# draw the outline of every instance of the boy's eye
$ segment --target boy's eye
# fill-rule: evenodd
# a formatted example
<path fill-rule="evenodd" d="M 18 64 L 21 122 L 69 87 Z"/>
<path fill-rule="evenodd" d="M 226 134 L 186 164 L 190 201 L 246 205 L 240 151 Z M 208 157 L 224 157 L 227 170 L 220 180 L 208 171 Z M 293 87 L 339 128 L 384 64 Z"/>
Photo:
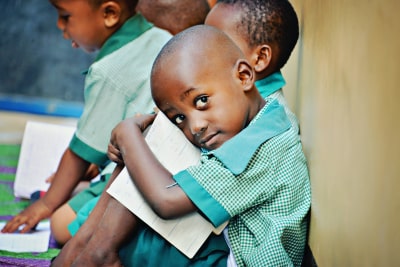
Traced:
<path fill-rule="evenodd" d="M 59 16 L 61 20 L 66 21 L 68 21 L 70 15 L 63 15 L 59 14 L 61 15 Z"/>
<path fill-rule="evenodd" d="M 172 120 L 174 124 L 178 125 L 182 123 L 185 118 L 185 116 L 183 115 L 176 115 Z"/>
<path fill-rule="evenodd" d="M 204 109 L 207 106 L 208 102 L 208 96 L 202 96 L 198 97 L 195 101 L 195 104 L 196 108 L 200 109 Z"/>

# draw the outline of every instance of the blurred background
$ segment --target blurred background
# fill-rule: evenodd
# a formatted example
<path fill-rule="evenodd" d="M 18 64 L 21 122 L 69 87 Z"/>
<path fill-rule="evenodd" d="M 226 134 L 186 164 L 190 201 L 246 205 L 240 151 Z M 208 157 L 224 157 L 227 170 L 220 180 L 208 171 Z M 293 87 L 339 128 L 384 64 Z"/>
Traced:
<path fill-rule="evenodd" d="M 83 105 L 83 96 L 84 76 L 80 73 L 87 69 L 94 59 L 95 54 L 87 54 L 83 50 L 71 48 L 71 41 L 63 39 L 62 32 L 56 27 L 57 13 L 54 7 L 46 0 L 1 0 L 0 7 L 4 12 L 0 27 L 0 143 L 21 143 L 25 122 L 31 120 L 49 122 L 59 124 L 76 125 L 76 119 L 81 113 Z"/>
<path fill-rule="evenodd" d="M 57 13 L 47 0 L 2 0 L 0 5 L 4 13 L 0 28 L 0 98 L 6 96 L 28 100 L 35 98 L 41 98 L 41 100 L 54 100 L 78 103 L 83 103 L 83 87 L 84 77 L 81 72 L 87 69 L 96 55 L 86 54 L 83 50 L 71 48 L 71 42 L 63 39 L 61 31 L 56 27 Z"/>

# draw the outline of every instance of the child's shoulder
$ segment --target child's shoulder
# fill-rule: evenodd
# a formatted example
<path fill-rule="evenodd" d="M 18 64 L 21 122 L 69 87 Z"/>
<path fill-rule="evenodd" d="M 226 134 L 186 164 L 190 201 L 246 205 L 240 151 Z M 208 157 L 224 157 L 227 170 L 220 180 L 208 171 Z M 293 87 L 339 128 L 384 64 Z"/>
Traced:
<path fill-rule="evenodd" d="M 172 35 L 164 30 L 155 27 L 151 27 L 136 36 L 135 38 L 130 38 L 130 40 L 121 40 L 121 35 L 113 37 L 109 44 L 105 44 L 104 49 L 100 50 L 101 55 L 97 57 L 95 62 L 91 65 L 91 69 L 96 69 L 97 71 L 106 70 L 104 74 L 109 75 L 114 72 L 118 76 L 118 72 L 133 71 L 137 74 L 138 68 L 145 69 L 150 69 L 154 60 L 163 46 L 171 39 Z"/>
<path fill-rule="evenodd" d="M 149 50 L 156 49 L 157 54 L 162 47 L 172 36 L 170 33 L 154 26 L 150 23 L 141 15 L 137 14 L 129 19 L 123 24 L 121 28 L 109 37 L 105 43 L 100 51 L 100 54 L 109 54 L 114 51 L 126 49 L 126 46 L 133 47 L 139 50 Z M 151 53 L 155 53 L 152 50 Z"/>
<path fill-rule="evenodd" d="M 259 124 L 263 124 L 264 130 L 268 135 L 268 132 L 275 132 L 276 134 L 272 136 L 264 142 L 260 150 L 262 151 L 265 150 L 267 154 L 271 155 L 272 154 L 280 153 L 288 147 L 292 146 L 300 142 L 300 137 L 298 133 L 298 129 L 297 124 L 294 124 L 291 117 L 292 112 L 288 114 L 287 106 L 274 96 L 271 96 L 266 98 L 267 103 L 258 115 L 260 121 Z"/>

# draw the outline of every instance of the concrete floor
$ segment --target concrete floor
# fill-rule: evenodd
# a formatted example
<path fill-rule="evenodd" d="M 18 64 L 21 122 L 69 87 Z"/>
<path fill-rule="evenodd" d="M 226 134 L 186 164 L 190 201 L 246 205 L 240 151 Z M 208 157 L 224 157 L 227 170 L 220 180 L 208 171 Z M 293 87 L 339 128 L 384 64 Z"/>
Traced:
<path fill-rule="evenodd" d="M 28 113 L 20 112 L 16 112 L 0 111 L 0 144 L 19 144 L 21 143 L 26 122 L 30 120 L 33 121 L 53 123 L 58 124 L 65 125 L 69 125 L 76 126 L 77 118 L 61 117 L 38 115 Z"/>

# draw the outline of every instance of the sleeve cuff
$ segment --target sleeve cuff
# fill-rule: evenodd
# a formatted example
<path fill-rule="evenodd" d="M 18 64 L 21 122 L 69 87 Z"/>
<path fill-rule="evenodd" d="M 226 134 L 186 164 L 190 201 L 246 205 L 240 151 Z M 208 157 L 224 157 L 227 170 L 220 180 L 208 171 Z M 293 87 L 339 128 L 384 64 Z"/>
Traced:
<path fill-rule="evenodd" d="M 174 175 L 174 178 L 179 185 L 182 189 L 201 212 L 216 228 L 225 222 L 230 219 L 230 215 L 221 204 L 214 199 L 206 190 L 206 189 L 199 184 L 187 170 L 184 170 Z"/>
<path fill-rule="evenodd" d="M 103 166 L 107 161 L 108 163 L 108 159 L 107 155 L 92 148 L 83 142 L 74 134 L 74 135 L 69 145 L 69 148 L 76 154 L 82 158 L 87 161 L 95 164 L 99 166 Z"/>

